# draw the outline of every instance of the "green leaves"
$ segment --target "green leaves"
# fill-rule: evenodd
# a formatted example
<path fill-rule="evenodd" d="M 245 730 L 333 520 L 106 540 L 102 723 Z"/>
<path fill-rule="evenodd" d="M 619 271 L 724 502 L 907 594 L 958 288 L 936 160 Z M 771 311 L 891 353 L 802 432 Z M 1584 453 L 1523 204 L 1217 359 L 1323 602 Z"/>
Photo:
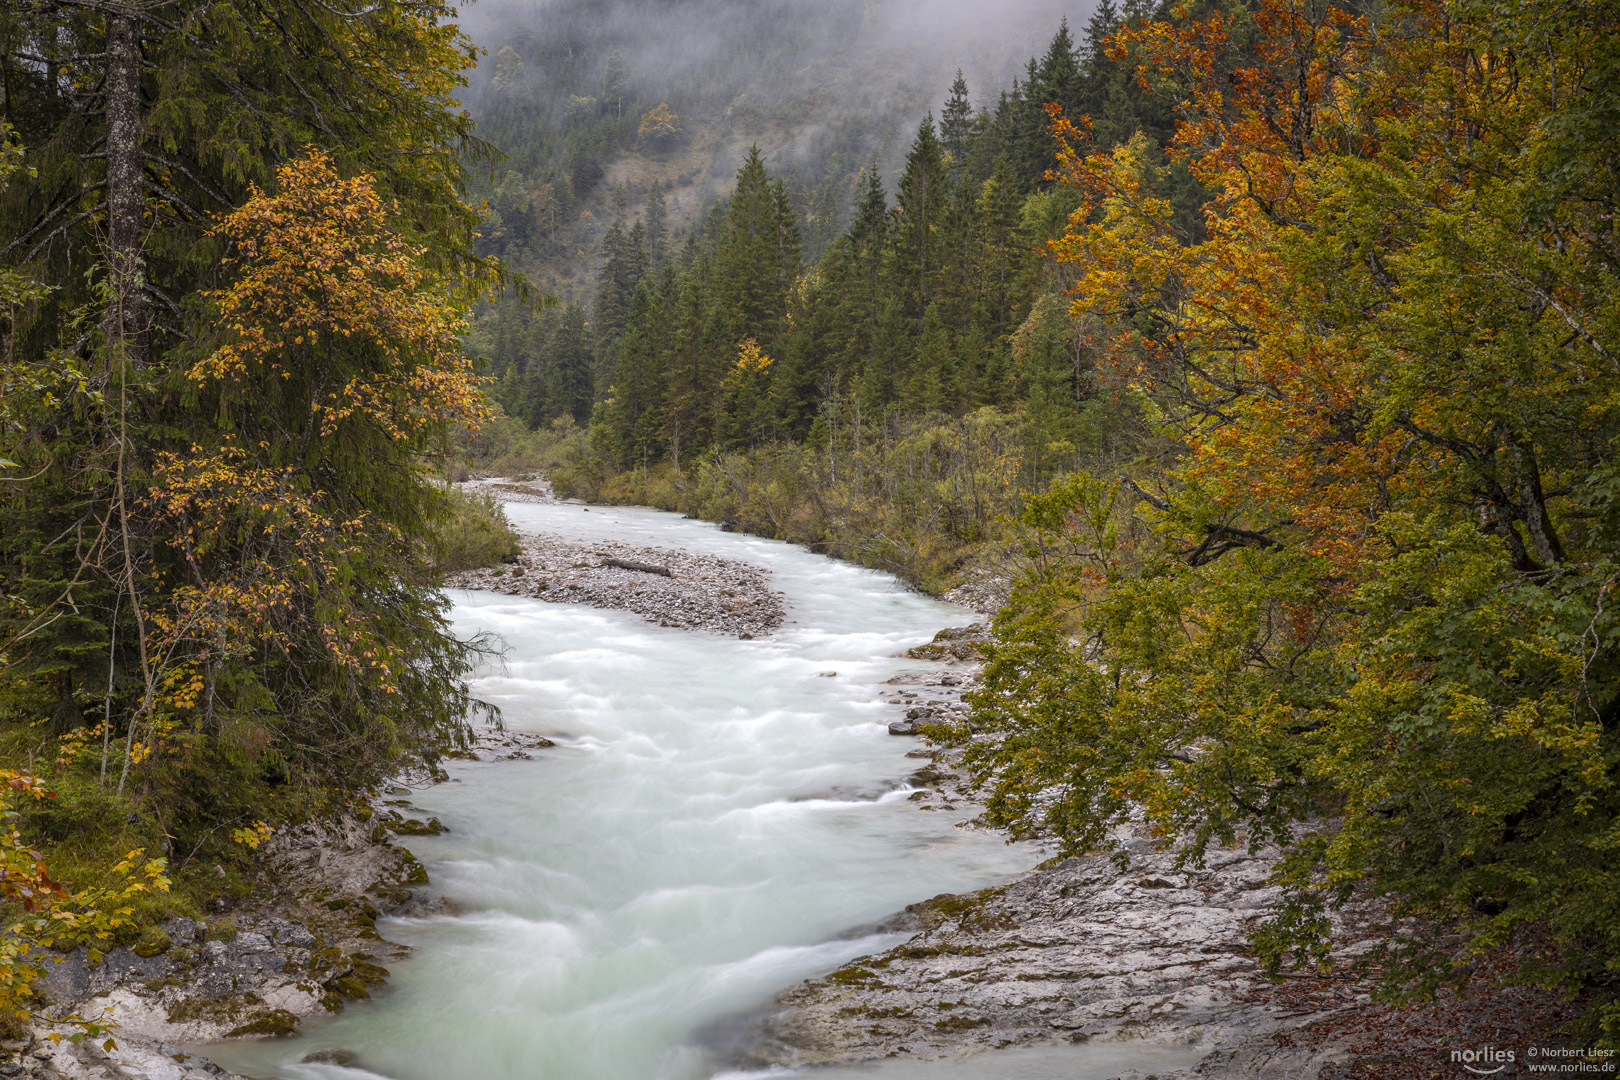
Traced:
<path fill-rule="evenodd" d="M 1615 43 L 1548 33 L 1591 16 L 1516 10 L 1473 21 L 1474 7 L 1421 0 L 1388 15 L 1413 34 L 1366 38 L 1360 21 L 1280 0 L 1256 0 L 1253 19 L 1262 66 L 1301 74 L 1288 85 L 1216 66 L 1225 25 L 1143 27 L 1126 35 L 1145 62 L 1176 72 L 1188 88 L 1182 151 L 1220 195 L 1201 245 L 1168 244 L 1162 207 L 1137 189 L 1139 155 L 1064 156 L 1065 173 L 1097 210 L 1052 247 L 1079 271 L 1074 309 L 1116 332 L 1115 362 L 1163 401 L 1187 451 L 1139 494 L 1151 534 L 1123 555 L 1106 550 L 1102 493 L 1083 484 L 1029 504 L 1028 569 L 1004 617 L 976 717 L 998 736 L 968 751 L 998 821 L 1052 827 L 1072 849 L 1098 843 L 1134 812 L 1191 861 L 1216 844 L 1275 839 L 1290 849 L 1275 878 L 1287 895 L 1255 940 L 1270 965 L 1325 960 L 1326 910 L 1357 892 L 1388 898 L 1396 911 L 1450 921 L 1475 954 L 1541 934 L 1537 979 L 1575 987 L 1620 971 L 1620 870 L 1612 842 L 1620 809 L 1620 635 L 1612 593 L 1620 578 L 1614 454 L 1620 442 L 1612 198 L 1565 165 L 1613 158 L 1613 135 L 1583 125 L 1578 147 L 1568 133 L 1609 107 L 1612 90 L 1582 80 L 1610 64 Z M 1457 960 L 1418 940 L 1396 942 L 1395 988 L 1432 990 Z M 1503 40 L 1535 40 L 1537 51 L 1499 52 Z M 1265 120 L 1281 114 L 1310 119 L 1290 131 Z"/>

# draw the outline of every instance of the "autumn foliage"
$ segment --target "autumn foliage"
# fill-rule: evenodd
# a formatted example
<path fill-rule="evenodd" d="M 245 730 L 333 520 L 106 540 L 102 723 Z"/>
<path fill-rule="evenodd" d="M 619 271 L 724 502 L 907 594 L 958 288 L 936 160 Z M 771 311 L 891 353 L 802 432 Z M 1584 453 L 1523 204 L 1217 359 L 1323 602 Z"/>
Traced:
<path fill-rule="evenodd" d="M 1371 15 L 1308 0 L 1258 0 L 1242 10 L 1122 29 L 1109 49 L 1135 63 L 1142 84 L 1177 97 L 1181 121 L 1170 150 L 1211 192 L 1201 239 L 1176 227 L 1145 140 L 1087 153 L 1085 119 L 1053 114 L 1061 180 L 1083 198 L 1051 254 L 1075 274 L 1071 314 L 1104 332 L 1107 363 L 1158 408 L 1181 453 L 1167 470 L 1115 484 L 1080 480 L 1034 502 L 1025 522 L 1034 552 L 1072 544 L 1071 558 L 1041 560 L 1023 587 L 1021 612 L 1007 614 L 979 711 L 1003 739 L 979 758 L 1000 821 L 1053 826 L 1076 849 L 1107 842 L 1108 828 L 1144 806 L 1154 829 L 1196 861 L 1213 844 L 1277 839 L 1292 852 L 1277 876 L 1288 898 L 1256 937 L 1273 962 L 1324 958 L 1327 909 L 1363 891 L 1459 927 L 1472 953 L 1541 932 L 1540 978 L 1577 987 L 1620 979 L 1620 791 L 1620 633 L 1613 616 L 1620 524 L 1615 453 L 1620 385 L 1613 135 L 1615 33 L 1597 7 L 1408 2 Z M 1430 989 L 1460 958 L 1391 932 L 1395 990 Z"/>
<path fill-rule="evenodd" d="M 257 387 L 269 376 L 289 380 L 314 368 L 322 372 L 308 403 L 322 437 L 332 436 L 343 422 L 358 416 L 397 440 L 409 440 L 442 423 L 467 421 L 484 414 L 479 382 L 458 342 L 465 322 L 440 281 L 423 266 L 424 246 L 410 244 L 389 226 L 390 211 L 368 175 L 343 180 L 324 153 L 314 152 L 279 169 L 275 195 L 258 191 L 213 231 L 232 242 L 240 274 L 230 288 L 215 294 L 220 318 L 231 337 L 190 371 L 192 380 L 223 379 L 240 388 Z M 351 366 L 339 359 L 352 356 L 360 362 Z"/>

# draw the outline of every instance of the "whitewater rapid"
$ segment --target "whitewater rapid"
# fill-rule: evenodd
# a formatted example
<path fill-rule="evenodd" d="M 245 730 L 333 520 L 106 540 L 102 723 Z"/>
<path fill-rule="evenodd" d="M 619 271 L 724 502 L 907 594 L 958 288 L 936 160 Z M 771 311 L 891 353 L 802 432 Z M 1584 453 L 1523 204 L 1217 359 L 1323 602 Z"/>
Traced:
<path fill-rule="evenodd" d="M 501 708 L 507 726 L 546 735 L 558 744 L 530 761 L 449 764 L 453 781 L 417 792 L 412 802 L 451 831 L 407 842 L 460 915 L 378 921 L 379 932 L 416 950 L 381 993 L 297 1038 L 233 1047 L 211 1055 L 228 1067 L 269 1080 L 700 1080 L 724 1071 L 716 1050 L 784 987 L 904 939 L 873 927 L 912 901 L 1001 883 L 1033 866 L 1040 852 L 958 824 L 963 815 L 921 811 L 905 798 L 916 740 L 889 736 L 878 684 L 898 673 L 930 667 L 892 654 L 974 616 L 909 591 L 893 578 L 772 542 L 655 511 L 509 503 L 513 524 L 578 540 L 607 539 L 699 551 L 769 568 L 788 605 L 789 625 L 768 639 L 745 641 L 656 627 L 633 615 L 486 593 L 453 593 L 456 632 L 499 634 L 507 655 L 478 676 L 475 692 Z M 1023 1052 L 1010 1073 L 985 1061 L 965 1072 L 889 1070 L 894 1076 L 1041 1077 L 1042 1057 Z M 301 1062 L 323 1048 L 352 1053 L 352 1066 Z M 1077 1077 L 1075 1058 L 1048 1056 L 1063 1077 Z"/>

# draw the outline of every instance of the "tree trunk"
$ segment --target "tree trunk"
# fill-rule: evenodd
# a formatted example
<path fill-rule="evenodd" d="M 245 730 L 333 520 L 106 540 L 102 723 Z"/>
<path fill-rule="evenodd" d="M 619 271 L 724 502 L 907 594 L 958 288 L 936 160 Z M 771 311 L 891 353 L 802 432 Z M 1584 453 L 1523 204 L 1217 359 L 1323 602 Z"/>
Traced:
<path fill-rule="evenodd" d="M 108 17 L 105 95 L 107 126 L 107 222 L 110 306 L 103 323 L 114 363 L 123 355 L 138 366 L 145 362 L 146 302 L 142 248 L 145 207 L 140 84 L 141 61 L 139 25 L 131 15 L 121 11 Z"/>

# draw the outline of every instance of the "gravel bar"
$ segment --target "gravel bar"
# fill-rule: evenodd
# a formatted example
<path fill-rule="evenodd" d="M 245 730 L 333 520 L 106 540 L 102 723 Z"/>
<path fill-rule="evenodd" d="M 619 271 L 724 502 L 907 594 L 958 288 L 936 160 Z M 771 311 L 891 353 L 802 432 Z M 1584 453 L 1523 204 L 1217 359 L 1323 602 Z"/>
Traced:
<path fill-rule="evenodd" d="M 521 555 L 516 563 L 453 574 L 446 578 L 447 587 L 492 591 L 556 602 L 635 612 L 657 625 L 749 639 L 767 636 L 784 622 L 783 594 L 770 590 L 768 572 L 746 563 L 674 549 L 640 547 L 608 541 L 577 543 L 553 535 L 520 533 Z M 667 574 L 607 564 L 609 560 L 655 567 Z"/>

